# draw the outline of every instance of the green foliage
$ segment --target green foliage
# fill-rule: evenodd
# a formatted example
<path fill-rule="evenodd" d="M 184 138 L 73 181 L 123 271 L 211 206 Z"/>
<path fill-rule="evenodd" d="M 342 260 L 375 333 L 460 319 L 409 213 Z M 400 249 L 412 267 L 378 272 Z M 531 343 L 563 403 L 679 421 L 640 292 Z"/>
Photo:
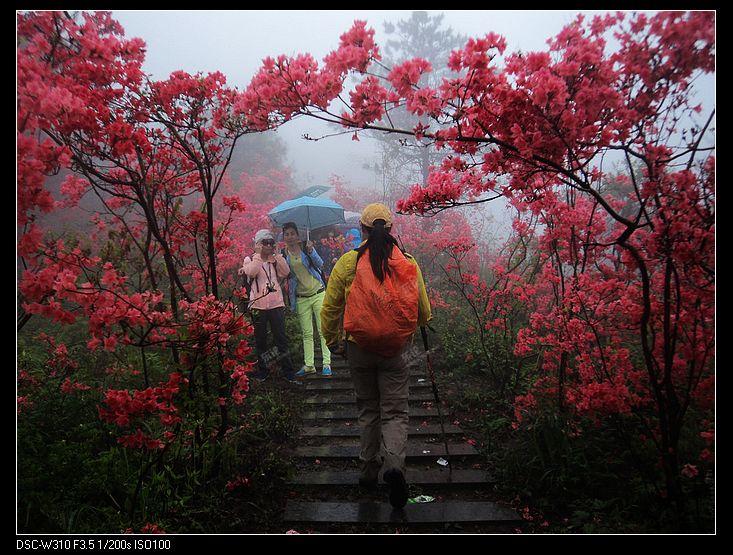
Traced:
<path fill-rule="evenodd" d="M 124 492 L 130 469 L 109 433 L 99 422 L 96 412 L 99 394 L 92 390 L 65 395 L 59 392 L 60 379 L 47 377 L 39 386 L 33 397 L 33 407 L 19 414 L 17 422 L 17 444 L 18 464 L 17 469 L 19 529 L 37 532 L 92 532 L 100 530 L 99 525 L 110 531 L 119 531 L 119 504 L 124 497 Z M 42 358 L 37 349 L 24 345 L 19 350 L 19 367 L 38 376 Z"/>
<path fill-rule="evenodd" d="M 168 511 L 167 524 L 171 530 L 190 532 L 228 532 L 261 531 L 277 524 L 287 482 L 294 472 L 293 461 L 283 452 L 289 443 L 297 436 L 301 407 L 292 392 L 282 389 L 282 384 L 266 382 L 258 387 L 248 398 L 241 416 L 242 424 L 231 433 L 227 444 L 226 471 L 206 491 L 197 490 L 194 497 L 185 505 L 181 504 Z M 237 487 L 230 491 L 226 487 L 227 482 L 232 482 L 239 477 L 246 478 L 249 485 Z"/>
<path fill-rule="evenodd" d="M 477 371 L 459 367 L 453 371 L 453 381 L 462 384 L 451 404 L 461 419 L 461 425 L 475 438 L 500 491 L 515 502 L 516 508 L 531 507 L 535 516 L 530 523 L 537 531 L 594 533 L 675 531 L 681 528 L 661 493 L 663 478 L 656 464 L 656 451 L 650 443 L 642 441 L 643 431 L 633 417 L 616 417 L 601 421 L 583 419 L 579 425 L 568 422 L 560 414 L 542 413 L 515 429 L 511 402 L 501 398 L 490 388 L 485 387 L 486 377 Z M 686 495 L 690 508 L 688 529 L 700 531 L 712 530 L 713 517 L 709 479 L 701 475 L 687 481 Z M 701 446 L 691 436 L 684 449 Z M 539 519 L 549 521 L 548 527 L 539 527 Z"/>
<path fill-rule="evenodd" d="M 83 323 L 57 327 L 33 318 L 18 338 L 18 369 L 35 379 L 35 384 L 19 383 L 19 395 L 27 395 L 33 405 L 23 409 L 17 418 L 18 488 L 18 531 L 44 533 L 116 533 L 127 529 L 140 530 L 147 522 L 156 523 L 168 532 L 213 532 L 260 528 L 277 515 L 284 493 L 285 483 L 292 471 L 292 463 L 283 453 L 285 445 L 297 435 L 300 408 L 294 396 L 280 383 L 257 384 L 242 406 L 231 414 L 231 430 L 220 443 L 215 438 L 200 437 L 191 450 L 191 437 L 182 433 L 163 454 L 126 449 L 118 444 L 119 430 L 99 419 L 97 408 L 101 401 L 100 385 L 122 388 L 144 388 L 142 372 L 109 375 L 104 371 L 113 364 L 141 368 L 140 351 L 119 349 L 114 359 L 107 353 L 90 353 L 81 340 L 86 332 Z M 69 346 L 69 355 L 79 366 L 70 371 L 72 380 L 96 386 L 92 389 L 64 394 L 59 389 L 66 375 L 52 376 L 46 366 L 47 345 L 36 338 L 41 330 Z M 150 383 L 156 383 L 169 374 L 172 362 L 166 353 L 151 351 L 145 354 Z M 203 424 L 205 402 L 200 402 L 197 396 L 197 407 L 185 407 L 194 417 L 188 425 Z M 225 485 L 239 475 L 248 477 L 251 483 L 247 489 L 227 491 Z M 188 402 L 185 393 L 178 400 L 181 406 Z"/>
<path fill-rule="evenodd" d="M 648 436 L 649 432 L 636 417 L 615 415 L 594 419 L 565 418 L 556 405 L 536 407 L 518 428 L 515 424 L 514 397 L 527 393 L 528 384 L 537 378 L 535 357 L 520 359 L 513 355 L 515 338 L 478 330 L 476 315 L 466 306 L 460 305 L 436 311 L 433 326 L 438 330 L 438 367 L 442 367 L 443 386 L 453 384 L 456 395 L 449 400 L 462 425 L 474 434 L 500 490 L 520 508 L 528 507 L 549 521 L 535 531 L 586 532 L 711 531 L 714 519 L 712 464 L 700 462 L 700 454 L 707 445 L 700 435 L 713 427 L 703 414 L 690 414 L 680 440 L 680 462 L 693 464 L 699 475 L 684 478 L 685 520 L 680 522 L 679 515 L 665 498 L 663 473 L 658 460 L 658 450 Z M 522 311 L 516 311 L 509 329 L 521 327 Z M 537 526 L 539 517 L 528 515 L 527 520 Z M 642 356 L 632 348 L 632 357 Z"/>
<path fill-rule="evenodd" d="M 449 314 L 445 311 L 439 310 L 435 314 L 431 324 L 438 332 L 438 339 L 440 346 L 441 363 L 449 369 L 462 367 L 471 370 L 478 369 L 481 364 L 483 355 L 479 334 L 467 332 L 471 324 L 468 314 L 463 311 L 457 315 Z"/>
<path fill-rule="evenodd" d="M 508 401 L 512 401 L 525 377 L 521 368 L 521 363 L 512 353 L 514 339 L 486 330 L 480 333 L 475 317 L 466 306 L 449 311 L 437 310 L 432 325 L 438 332 L 437 340 L 440 346 L 439 353 L 440 364 L 449 370 L 458 369 L 482 376 L 490 384 L 495 395 L 504 397 Z"/>
<path fill-rule="evenodd" d="M 262 441 L 268 439 L 279 441 L 285 441 L 293 437 L 297 433 L 298 413 L 298 408 L 295 404 L 293 399 L 280 389 L 270 388 L 261 390 L 259 394 L 250 398 L 247 407 L 245 429 L 248 436 Z"/>

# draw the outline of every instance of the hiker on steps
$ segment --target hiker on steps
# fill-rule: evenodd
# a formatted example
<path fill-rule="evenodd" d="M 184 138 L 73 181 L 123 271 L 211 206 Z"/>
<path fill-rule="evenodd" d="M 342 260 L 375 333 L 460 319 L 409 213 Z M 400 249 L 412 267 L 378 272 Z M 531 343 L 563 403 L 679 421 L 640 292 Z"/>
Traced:
<path fill-rule="evenodd" d="M 376 488 L 379 470 L 384 467 L 383 479 L 390 486 L 390 503 L 396 508 L 403 508 L 408 498 L 408 489 L 405 477 L 405 458 L 408 433 L 408 367 L 402 359 L 408 341 L 419 325 L 426 325 L 431 318 L 431 310 L 421 272 L 414 258 L 400 249 L 395 238 L 391 235 L 392 217 L 390 210 L 384 204 L 374 203 L 364 208 L 360 220 L 363 240 L 358 248 L 344 254 L 337 262 L 330 276 L 321 313 L 323 335 L 331 352 L 346 355 L 357 399 L 358 420 L 361 431 L 361 453 L 362 469 L 359 482 L 363 488 Z M 340 323 L 343 316 L 343 335 Z"/>
<path fill-rule="evenodd" d="M 297 226 L 293 221 L 283 224 L 283 236 L 286 246 L 282 253 L 286 259 L 290 269 L 290 274 L 288 280 L 290 309 L 297 314 L 302 335 L 304 354 L 304 366 L 294 375 L 298 377 L 316 373 L 314 347 L 313 320 L 315 316 L 317 329 L 320 336 L 322 356 L 322 375 L 331 376 L 331 354 L 321 332 L 321 310 L 325 293 L 325 279 L 322 272 L 323 261 L 311 241 L 302 246 Z"/>
<path fill-rule="evenodd" d="M 255 341 L 258 358 L 258 369 L 253 375 L 254 379 L 263 380 L 269 375 L 268 363 L 276 359 L 280 362 L 284 377 L 292 383 L 297 383 L 294 376 L 295 372 L 290 357 L 285 326 L 285 306 L 280 282 L 286 278 L 289 273 L 288 264 L 280 253 L 275 253 L 275 237 L 269 229 L 260 229 L 255 236 L 255 251 L 253 255 L 245 257 L 242 266 L 239 270 L 239 275 L 244 275 L 248 282 L 249 300 L 248 304 L 255 332 Z M 267 330 L 268 324 L 274 337 L 277 350 L 276 354 L 267 350 Z"/>

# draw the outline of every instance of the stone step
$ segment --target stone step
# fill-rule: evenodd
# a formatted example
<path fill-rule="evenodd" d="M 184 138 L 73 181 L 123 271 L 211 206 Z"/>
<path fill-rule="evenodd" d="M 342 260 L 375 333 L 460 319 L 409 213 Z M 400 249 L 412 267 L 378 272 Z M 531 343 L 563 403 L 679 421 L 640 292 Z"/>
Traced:
<path fill-rule="evenodd" d="M 305 389 L 307 391 L 319 392 L 332 391 L 353 391 L 353 384 L 350 379 L 348 380 L 340 380 L 342 379 L 330 381 L 322 380 L 312 380 L 307 383 Z M 409 385 L 410 391 L 430 390 L 431 385 L 429 381 L 426 380 L 419 382 L 413 378 L 410 380 Z"/>
<path fill-rule="evenodd" d="M 360 428 L 356 425 L 351 426 L 328 426 L 320 427 L 312 426 L 301 428 L 301 436 L 306 437 L 360 437 Z M 440 435 L 442 433 L 440 425 L 429 425 L 425 426 L 417 425 L 411 425 L 408 430 L 408 436 Z M 453 425 L 445 425 L 445 431 L 446 435 L 460 435 L 464 433 L 461 428 Z"/>
<path fill-rule="evenodd" d="M 332 368 L 333 372 L 332 376 L 323 376 L 320 372 L 320 366 L 319 369 L 316 373 L 306 375 L 305 377 L 307 381 L 314 381 L 325 380 L 329 381 L 346 380 L 351 380 L 350 374 L 347 368 Z M 417 369 L 413 370 L 410 370 L 409 375 L 411 377 L 429 379 L 424 369 Z"/>
<path fill-rule="evenodd" d="M 359 444 L 347 445 L 303 446 L 295 448 L 292 452 L 293 456 L 304 458 L 331 459 L 351 459 L 359 457 L 360 449 Z M 446 456 L 445 449 L 442 443 L 428 444 L 412 443 L 408 442 L 406 450 L 406 461 L 412 461 Z M 451 457 L 473 457 L 478 456 L 478 452 L 468 443 L 448 443 L 448 450 Z"/>
<path fill-rule="evenodd" d="M 314 395 L 304 400 L 305 405 L 331 405 L 356 404 L 356 396 L 352 394 L 328 394 L 324 395 Z M 421 393 L 410 394 L 408 399 L 410 403 L 416 403 L 428 401 L 434 401 L 434 397 L 432 393 Z"/>
<path fill-rule="evenodd" d="M 289 522 L 374 523 L 412 523 L 416 524 L 469 522 L 500 523 L 520 521 L 520 516 L 514 511 L 500 506 L 492 502 L 451 501 L 413 504 L 406 505 L 404 509 L 395 510 L 388 503 L 366 502 L 304 502 L 288 501 L 286 505 L 283 520 Z"/>
<path fill-rule="evenodd" d="M 328 419 L 339 420 L 357 420 L 358 414 L 355 406 L 350 406 L 341 410 L 325 411 L 320 410 L 304 412 L 302 416 L 303 420 L 324 420 Z M 410 419 L 430 418 L 439 416 L 436 408 L 432 407 L 428 409 L 421 407 L 410 407 L 409 412 Z M 447 411 L 443 411 L 444 418 Z"/>
<path fill-rule="evenodd" d="M 327 382 L 324 380 L 314 381 L 307 381 L 304 390 L 310 393 L 325 393 L 332 392 L 336 393 L 345 392 L 354 392 L 353 382 L 349 381 L 335 381 Z M 411 380 L 408 384 L 410 391 L 419 392 L 432 391 L 430 383 L 422 382 L 421 384 Z"/>
<path fill-rule="evenodd" d="M 492 479 L 485 471 L 469 469 L 453 469 L 451 473 L 447 470 L 432 470 L 412 469 L 408 468 L 406 472 L 406 479 L 409 484 L 422 485 L 461 486 L 473 486 L 491 483 Z M 321 471 L 319 472 L 301 472 L 288 484 L 302 486 L 358 486 L 359 471 Z"/>
<path fill-rule="evenodd" d="M 348 364 L 342 363 L 334 363 L 332 362 L 330 366 L 333 371 L 344 371 L 348 374 Z M 316 361 L 315 366 L 318 373 L 320 373 L 323 365 L 320 361 Z M 299 365 L 302 366 L 302 364 Z"/>
<path fill-rule="evenodd" d="M 342 369 L 340 368 L 348 369 L 349 364 L 348 360 L 340 357 L 332 357 L 330 365 L 332 369 Z M 423 357 L 422 359 L 408 362 L 408 366 L 412 369 L 420 368 L 423 369 L 426 367 L 425 359 Z M 322 359 L 319 353 L 316 353 L 314 360 L 314 366 L 320 370 L 323 365 Z M 299 358 L 296 362 L 294 359 L 294 364 L 303 365 L 304 363 L 303 359 Z"/>

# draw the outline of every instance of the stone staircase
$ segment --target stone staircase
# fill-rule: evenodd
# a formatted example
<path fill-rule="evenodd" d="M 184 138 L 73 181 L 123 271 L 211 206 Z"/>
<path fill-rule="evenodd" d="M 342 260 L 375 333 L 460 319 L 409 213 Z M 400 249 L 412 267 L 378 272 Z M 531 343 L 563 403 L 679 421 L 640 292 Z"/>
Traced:
<path fill-rule="evenodd" d="M 381 525 L 399 526 L 402 531 L 465 530 L 466 526 L 473 526 L 470 531 L 513 531 L 521 519 L 516 512 L 492 501 L 492 479 L 481 467 L 479 453 L 467 442 L 463 431 L 444 416 L 448 451 L 446 455 L 430 381 L 424 370 L 411 369 L 409 393 L 409 425 L 406 478 L 410 487 L 410 497 L 425 495 L 433 497 L 435 501 L 424 503 L 410 503 L 402 510 L 394 510 L 387 500 L 387 487 L 381 480 L 378 492 L 365 492 L 358 487 L 359 467 L 359 432 L 355 397 L 346 361 L 337 358 L 332 362 L 333 377 L 307 376 L 301 390 L 306 408 L 300 435 L 293 453 L 298 471 L 290 484 L 292 491 L 282 518 L 287 526 L 319 532 L 342 531 L 347 524 L 353 532 L 375 531 Z M 441 466 L 437 461 L 442 458 L 450 460 L 450 466 Z M 315 364 L 320 371 L 321 365 L 318 360 Z"/>

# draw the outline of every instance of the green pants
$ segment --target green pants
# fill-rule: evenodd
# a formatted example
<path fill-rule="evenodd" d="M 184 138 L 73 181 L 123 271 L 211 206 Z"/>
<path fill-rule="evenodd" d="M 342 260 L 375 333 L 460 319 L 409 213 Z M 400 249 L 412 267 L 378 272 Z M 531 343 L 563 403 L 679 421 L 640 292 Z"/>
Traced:
<path fill-rule="evenodd" d="M 320 338 L 323 362 L 324 365 L 330 365 L 331 361 L 331 354 L 321 333 L 321 309 L 325 295 L 325 291 L 310 297 L 296 297 L 296 311 L 302 334 L 304 353 L 304 362 L 306 366 L 315 366 L 314 359 L 314 343 L 313 318 L 315 318 Z"/>

